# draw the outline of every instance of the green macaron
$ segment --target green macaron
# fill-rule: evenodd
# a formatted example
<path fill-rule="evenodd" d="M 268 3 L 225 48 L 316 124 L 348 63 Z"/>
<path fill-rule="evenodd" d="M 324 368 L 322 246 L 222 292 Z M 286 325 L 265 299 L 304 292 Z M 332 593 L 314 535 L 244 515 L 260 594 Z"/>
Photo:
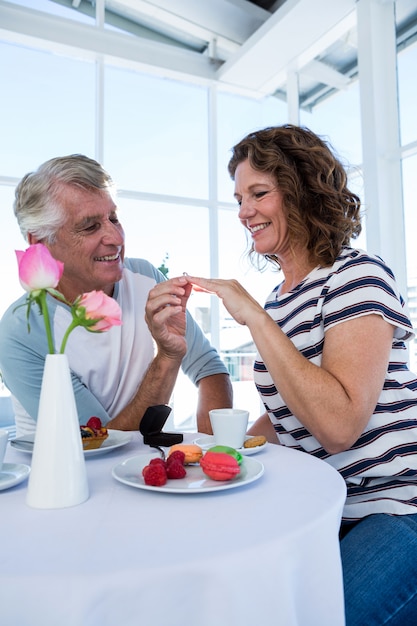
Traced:
<path fill-rule="evenodd" d="M 214 452 L 220 452 L 228 454 L 235 458 L 239 465 L 241 465 L 243 458 L 242 454 L 240 453 L 235 449 L 231 447 L 221 445 L 217 445 L 212 447 L 207 451 Z"/>

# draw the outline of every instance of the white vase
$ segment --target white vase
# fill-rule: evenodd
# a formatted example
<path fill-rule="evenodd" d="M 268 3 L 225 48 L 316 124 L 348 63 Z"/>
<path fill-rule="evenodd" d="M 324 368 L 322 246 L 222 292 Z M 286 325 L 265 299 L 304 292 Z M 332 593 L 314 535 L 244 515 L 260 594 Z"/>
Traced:
<path fill-rule="evenodd" d="M 37 422 L 27 494 L 27 504 L 32 507 L 46 509 L 70 507 L 81 503 L 88 499 L 89 495 L 86 468 L 79 423 L 68 360 L 66 354 L 48 354 L 46 358 L 41 390 Z"/>

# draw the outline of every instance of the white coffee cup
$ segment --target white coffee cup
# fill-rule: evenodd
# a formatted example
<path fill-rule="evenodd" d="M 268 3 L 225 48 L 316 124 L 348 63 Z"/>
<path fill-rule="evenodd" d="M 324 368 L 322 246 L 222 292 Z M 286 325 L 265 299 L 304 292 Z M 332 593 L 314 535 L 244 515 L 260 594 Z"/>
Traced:
<path fill-rule="evenodd" d="M 244 442 L 248 424 L 249 415 L 249 411 L 240 409 L 228 408 L 222 409 L 212 409 L 209 413 L 214 439 L 215 445 L 222 445 L 231 447 L 237 449 L 242 447 Z"/>
<path fill-rule="evenodd" d="M 8 436 L 9 434 L 7 430 L 0 429 L 0 473 L 2 470 L 5 454 L 8 441 Z"/>

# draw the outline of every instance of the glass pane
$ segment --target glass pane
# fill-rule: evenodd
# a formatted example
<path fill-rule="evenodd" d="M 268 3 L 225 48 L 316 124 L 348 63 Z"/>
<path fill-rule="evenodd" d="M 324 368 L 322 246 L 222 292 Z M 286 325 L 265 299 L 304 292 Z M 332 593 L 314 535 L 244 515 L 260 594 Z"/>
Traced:
<path fill-rule="evenodd" d="M 415 329 L 417 329 L 417 249 L 416 244 L 417 222 L 417 214 L 415 210 L 415 199 L 417 196 L 417 181 L 416 177 L 417 165 L 417 155 L 403 161 L 403 190 L 404 206 L 405 228 L 405 234 L 407 269 L 408 303 L 411 320 Z M 410 346 L 410 363 L 412 371 L 417 371 L 417 339 L 415 339 Z"/>
<path fill-rule="evenodd" d="M 209 276 L 209 231 L 208 212 L 207 208 L 189 207 L 170 204 L 145 202 L 141 200 L 118 198 L 119 217 L 125 231 L 126 239 L 126 256 L 144 258 L 159 268 L 163 261 L 168 268 L 168 277 L 172 278 L 182 274 L 185 270 L 190 274 Z"/>
<path fill-rule="evenodd" d="M 359 85 L 356 80 L 348 89 L 338 92 L 320 104 L 311 112 L 300 111 L 300 123 L 308 127 L 328 142 L 348 171 L 349 188 L 360 197 L 364 210 L 364 187 L 363 174 L 361 166 L 362 158 L 361 126 L 359 92 Z M 366 212 L 362 214 L 362 231 L 360 237 L 351 242 L 352 246 L 366 249 Z"/>
<path fill-rule="evenodd" d="M 413 141 L 417 140 L 417 126 L 415 109 L 417 98 L 417 82 L 416 78 L 417 58 L 417 42 L 402 51 L 398 56 L 398 83 L 401 137 L 401 144 L 405 145 Z"/>
<path fill-rule="evenodd" d="M 417 278 L 417 249 L 416 244 L 417 222 L 417 213 L 415 209 L 415 205 L 417 194 L 417 181 L 416 177 L 417 167 L 417 154 L 413 157 L 403 160 L 402 164 L 403 170 L 403 194 L 404 202 L 405 228 L 407 260 L 407 269 L 409 277 Z"/>
<path fill-rule="evenodd" d="M 126 256 L 145 258 L 157 267 L 163 264 L 168 270 L 168 277 L 175 277 L 186 271 L 190 274 L 209 276 L 209 227 L 208 212 L 206 208 L 187 207 L 158 203 L 153 203 L 121 198 L 118 202 L 120 209 L 119 217 L 126 233 Z M 181 430 L 196 430 L 196 421 L 195 414 L 197 402 L 197 390 L 187 377 L 180 372 L 172 401 L 173 410 L 167 423 L 165 431 L 171 427 Z M 210 322 L 209 296 L 193 293 L 189 300 L 188 309 L 205 332 L 209 336 Z"/>
<path fill-rule="evenodd" d="M 188 197 L 208 198 L 208 173 L 207 90 L 175 81 L 147 76 L 133 71 L 127 71 L 107 67 L 105 83 L 105 158 L 106 166 L 121 188 Z"/>
<path fill-rule="evenodd" d="M 248 133 L 256 129 L 287 122 L 287 107 L 286 103 L 273 97 L 265 98 L 261 100 L 250 99 L 226 93 L 218 93 L 218 135 L 217 139 L 218 145 L 218 195 L 221 202 L 233 202 L 233 185 L 227 170 L 227 165 L 231 155 L 230 151 L 233 146 Z"/>
<path fill-rule="evenodd" d="M 23 290 L 20 284 L 18 276 L 18 267 L 14 250 L 25 250 L 28 246 L 20 232 L 12 207 L 14 198 L 14 188 L 0 186 L 1 225 L 0 234 L 0 265 L 2 269 L 2 288 L 0 291 L 0 317 L 13 302 L 23 294 Z"/>
<path fill-rule="evenodd" d="M 8 0 L 11 4 L 15 4 L 21 6 L 50 14 L 73 19 L 80 19 L 81 14 L 75 11 L 70 7 L 66 7 L 56 2 L 49 0 Z"/>
<path fill-rule="evenodd" d="M 351 241 L 352 247 L 360 248 L 364 250 L 367 250 L 366 233 L 366 210 L 364 198 L 364 187 L 363 172 L 361 168 L 352 168 L 348 177 L 348 186 L 351 191 L 357 195 L 358 195 L 361 201 L 361 216 L 362 230 L 358 238 Z"/>
<path fill-rule="evenodd" d="M 46 160 L 55 156 L 82 152 L 90 156 L 94 154 L 95 108 L 95 72 L 93 63 L 79 61 L 37 50 L 0 42 L 0 83 L 2 87 L 2 96 L 0 100 L 0 132 L 2 147 L 0 154 L 0 171 L 2 175 L 20 177 L 32 170 Z"/>
<path fill-rule="evenodd" d="M 362 160 L 361 124 L 359 92 L 359 85 L 356 80 L 348 89 L 338 92 L 315 107 L 311 113 L 304 111 L 300 111 L 300 123 L 327 140 L 336 151 L 344 164 L 350 166 L 360 165 Z"/>
<path fill-rule="evenodd" d="M 14 188 L 1 186 L 0 187 L 1 224 L 0 233 L 0 265 L 2 269 L 2 288 L 0 291 L 0 319 L 9 306 L 22 295 L 24 291 L 19 282 L 17 261 L 14 250 L 24 250 L 28 247 L 21 234 L 13 213 L 12 205 L 14 197 Z M 3 385 L 0 378 L 0 428 L 7 427 L 12 435 L 14 426 L 14 412 L 11 405 L 9 390 Z"/>

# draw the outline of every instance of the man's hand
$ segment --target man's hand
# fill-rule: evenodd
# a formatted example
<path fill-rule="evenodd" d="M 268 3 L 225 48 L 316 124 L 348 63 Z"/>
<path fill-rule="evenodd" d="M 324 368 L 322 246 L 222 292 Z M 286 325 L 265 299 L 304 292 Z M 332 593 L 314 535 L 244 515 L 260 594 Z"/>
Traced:
<path fill-rule="evenodd" d="M 176 360 L 184 358 L 187 348 L 185 337 L 186 329 L 186 306 L 192 287 L 184 277 L 178 277 L 158 284 L 150 291 L 145 309 L 145 319 L 149 329 L 157 345 L 159 355 Z"/>

